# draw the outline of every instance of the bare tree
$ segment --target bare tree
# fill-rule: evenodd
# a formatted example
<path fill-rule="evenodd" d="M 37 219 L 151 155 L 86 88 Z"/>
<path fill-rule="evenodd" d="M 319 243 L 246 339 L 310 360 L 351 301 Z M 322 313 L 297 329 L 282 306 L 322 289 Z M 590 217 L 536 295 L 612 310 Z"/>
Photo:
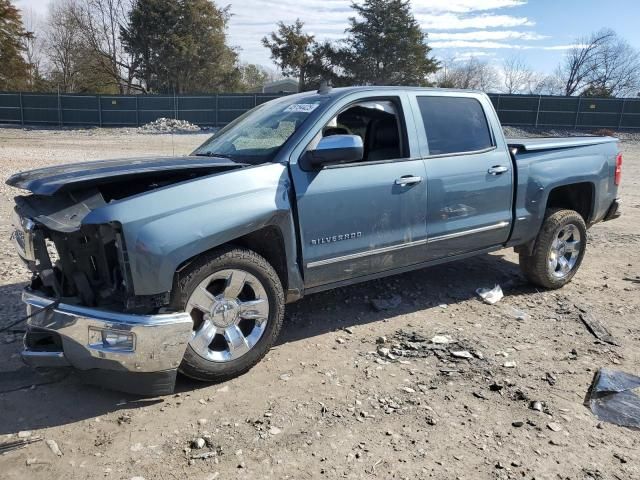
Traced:
<path fill-rule="evenodd" d="M 86 45 L 95 53 L 100 60 L 97 66 L 103 73 L 113 79 L 113 83 L 120 93 L 129 93 L 133 90 L 142 90 L 140 84 L 134 81 L 138 65 L 125 50 L 121 41 L 121 29 L 126 25 L 129 12 L 131 8 L 131 0 L 86 0 L 76 4 L 73 13 Z"/>
<path fill-rule="evenodd" d="M 588 88 L 594 91 L 604 92 L 612 96 L 635 96 L 640 88 L 640 53 L 629 45 L 625 40 L 616 35 L 601 44 L 592 60 L 591 71 Z"/>
<path fill-rule="evenodd" d="M 44 29 L 42 20 L 33 9 L 28 9 L 23 12 L 23 22 L 26 30 L 32 34 L 24 40 L 25 51 L 24 55 L 28 65 L 28 82 L 30 90 L 34 90 L 38 89 L 38 82 L 42 79 L 43 67 L 45 57 L 44 52 L 45 40 L 42 33 Z"/>
<path fill-rule="evenodd" d="M 48 17 L 45 37 L 47 45 L 48 57 L 50 64 L 50 77 L 62 92 L 75 92 L 75 81 L 79 73 L 79 66 L 77 61 L 78 43 L 80 36 L 80 29 L 71 12 L 75 4 L 75 0 L 65 0 L 51 3 Z"/>
<path fill-rule="evenodd" d="M 499 76 L 497 70 L 493 65 L 486 61 L 481 61 L 474 57 L 462 60 L 451 58 L 440 60 L 441 68 L 435 76 L 435 83 L 438 87 L 447 88 L 476 89 L 484 91 L 491 91 L 497 89 L 499 82 Z"/>
<path fill-rule="evenodd" d="M 505 93 L 511 94 L 524 93 L 534 93 L 531 91 L 535 88 L 536 80 L 536 75 L 520 56 L 512 56 L 504 59 L 502 66 L 503 81 L 505 89 Z"/>
<path fill-rule="evenodd" d="M 615 37 L 615 33 L 611 30 L 602 30 L 585 38 L 579 39 L 576 46 L 569 50 L 563 62 L 558 69 L 558 77 L 561 78 L 564 84 L 564 95 L 570 96 L 578 93 L 588 85 L 592 79 L 594 71 L 598 68 L 601 47 Z"/>

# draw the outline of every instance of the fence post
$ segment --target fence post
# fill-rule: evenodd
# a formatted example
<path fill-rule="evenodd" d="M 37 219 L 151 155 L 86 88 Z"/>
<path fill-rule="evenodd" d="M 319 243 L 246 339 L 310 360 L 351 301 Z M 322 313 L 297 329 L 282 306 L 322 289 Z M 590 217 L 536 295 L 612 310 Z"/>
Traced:
<path fill-rule="evenodd" d="M 102 127 L 103 124 L 102 119 L 101 97 L 101 96 L 102 95 L 97 95 L 98 108 L 99 126 L 100 127 Z"/>
<path fill-rule="evenodd" d="M 497 113 L 499 114 L 500 109 L 501 95 L 502 94 L 498 94 L 496 110 Z"/>
<path fill-rule="evenodd" d="M 219 94 L 216 93 L 215 96 L 215 123 L 214 127 L 216 127 L 217 129 L 219 122 Z"/>
<path fill-rule="evenodd" d="M 140 126 L 139 113 L 139 99 L 138 95 L 135 95 L 135 99 L 136 115 L 136 126 L 138 127 Z"/>
<path fill-rule="evenodd" d="M 620 130 L 622 123 L 624 112 L 626 102 L 626 98 L 623 98 L 622 106 L 618 124 L 618 130 Z"/>
<path fill-rule="evenodd" d="M 574 124 L 574 129 L 577 129 L 579 115 L 582 101 L 582 97 L 581 96 L 577 98 L 579 98 L 576 114 Z"/>
<path fill-rule="evenodd" d="M 21 125 L 24 126 L 24 117 L 23 98 L 23 94 L 21 91 L 19 94 L 20 115 L 21 121 Z"/>
<path fill-rule="evenodd" d="M 539 127 L 538 126 L 540 109 L 541 101 L 541 95 L 539 95 L 537 106 L 535 122 L 535 128 Z"/>
<path fill-rule="evenodd" d="M 58 92 L 57 98 L 58 102 L 58 122 L 60 127 L 63 126 L 62 110 L 61 101 L 61 97 L 59 87 L 57 94 Z"/>
<path fill-rule="evenodd" d="M 257 105 L 257 93 L 254 93 L 254 109 Z"/>

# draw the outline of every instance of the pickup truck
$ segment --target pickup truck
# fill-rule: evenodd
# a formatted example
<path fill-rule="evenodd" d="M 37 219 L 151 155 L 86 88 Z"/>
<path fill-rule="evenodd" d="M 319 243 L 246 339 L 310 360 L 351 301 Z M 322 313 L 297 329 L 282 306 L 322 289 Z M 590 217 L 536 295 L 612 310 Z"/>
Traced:
<path fill-rule="evenodd" d="M 22 359 L 34 367 L 72 366 L 92 383 L 140 394 L 163 394 L 173 391 L 177 371 L 200 381 L 220 381 L 245 373 L 263 357 L 275 341 L 283 323 L 286 304 L 313 293 L 507 248 L 515 248 L 525 277 L 535 285 L 551 289 L 562 287 L 576 274 L 585 254 L 589 226 L 619 216 L 618 188 L 623 160 L 615 137 L 506 139 L 489 98 L 481 92 L 403 87 L 352 87 L 320 90 L 283 97 L 258 106 L 226 126 L 188 156 L 140 158 L 81 163 L 17 173 L 6 183 L 29 192 L 16 197 L 14 239 L 19 254 L 34 274 L 23 294 L 29 316 Z"/>

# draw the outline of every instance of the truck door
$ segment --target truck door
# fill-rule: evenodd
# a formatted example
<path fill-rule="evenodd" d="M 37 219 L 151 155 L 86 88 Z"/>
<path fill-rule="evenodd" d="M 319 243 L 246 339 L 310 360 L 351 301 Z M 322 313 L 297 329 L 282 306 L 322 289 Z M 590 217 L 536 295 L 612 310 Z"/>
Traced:
<path fill-rule="evenodd" d="M 385 271 L 423 261 L 426 241 L 426 181 L 423 161 L 419 158 L 414 123 L 405 119 L 403 112 L 411 112 L 406 94 L 396 97 L 366 97 L 346 104 L 343 108 L 329 113 L 329 121 L 317 126 L 314 141 L 333 135 L 359 135 L 364 146 L 364 157 L 360 161 L 305 171 L 300 162 L 291 161 L 291 171 L 295 187 L 305 283 L 307 289 Z M 414 129 L 409 136 L 406 128 Z"/>
<path fill-rule="evenodd" d="M 511 228 L 514 175 L 512 162 L 501 130 L 494 131 L 500 127 L 487 99 L 473 94 L 442 92 L 416 93 L 417 122 L 423 125 L 417 128 L 426 140 L 427 154 L 424 158 L 428 181 L 427 246 L 428 260 L 436 259 L 499 245 L 507 241 Z M 490 112 L 492 121 L 488 121 L 486 112 Z"/>

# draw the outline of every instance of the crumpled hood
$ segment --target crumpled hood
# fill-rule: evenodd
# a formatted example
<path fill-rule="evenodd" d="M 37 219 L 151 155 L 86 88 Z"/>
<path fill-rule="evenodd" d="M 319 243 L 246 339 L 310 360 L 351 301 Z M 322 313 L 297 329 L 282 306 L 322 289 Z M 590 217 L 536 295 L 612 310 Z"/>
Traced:
<path fill-rule="evenodd" d="M 223 158 L 196 156 L 186 156 L 174 157 L 149 157 L 105 160 L 86 162 L 44 168 L 19 173 L 12 176 L 6 181 L 8 185 L 29 191 L 38 195 L 52 195 L 60 191 L 92 186 L 141 177 L 176 172 L 195 171 L 214 172 L 239 168 L 244 165 Z"/>

